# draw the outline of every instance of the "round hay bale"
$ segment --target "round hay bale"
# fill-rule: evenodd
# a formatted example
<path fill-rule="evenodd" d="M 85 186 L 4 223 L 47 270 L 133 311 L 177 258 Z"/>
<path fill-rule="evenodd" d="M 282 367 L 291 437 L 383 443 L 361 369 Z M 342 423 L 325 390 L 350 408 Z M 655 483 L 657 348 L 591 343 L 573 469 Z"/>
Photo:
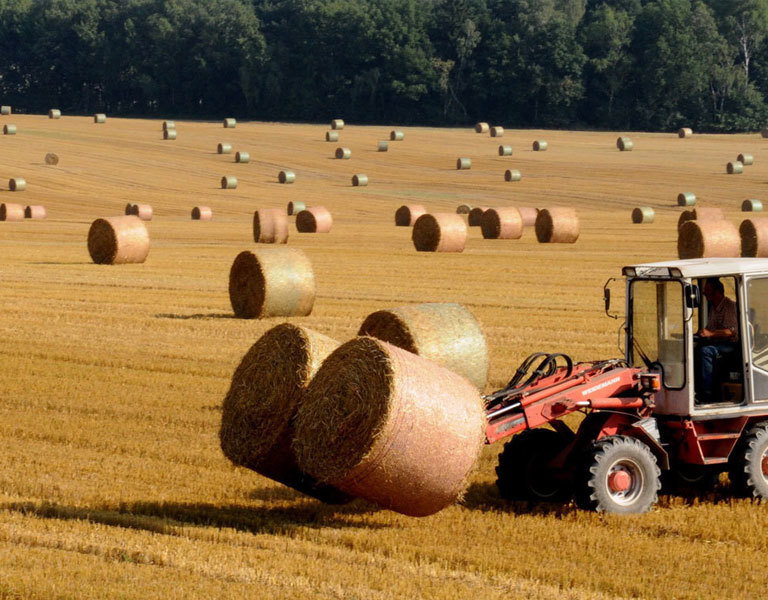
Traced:
<path fill-rule="evenodd" d="M 426 359 L 372 337 L 359 337 L 341 346 L 327 357 L 307 388 L 296 415 L 293 447 L 300 467 L 319 480 L 354 496 L 361 497 L 382 507 L 412 516 L 425 516 L 435 513 L 456 501 L 466 486 L 484 441 L 485 415 L 477 390 L 464 378 Z"/>
<path fill-rule="evenodd" d="M 149 234 L 142 220 L 134 215 L 112 217 L 96 219 L 92 224 L 89 231 L 87 244 L 90 255 L 95 264 L 116 264 L 143 263 L 149 254 L 150 246 Z"/>
<path fill-rule="evenodd" d="M 471 158 L 461 157 L 457 159 L 456 166 L 457 170 L 469 170 L 471 167 Z"/>
<path fill-rule="evenodd" d="M 163 139 L 166 140 L 176 140 L 177 138 L 177 131 L 174 129 L 168 129 L 163 131 Z"/>
<path fill-rule="evenodd" d="M 513 152 L 512 146 L 506 145 L 500 145 L 498 148 L 498 152 L 499 156 L 512 156 Z"/>
<path fill-rule="evenodd" d="M 522 220 L 524 226 L 527 227 L 534 226 L 536 221 L 539 210 L 538 208 L 530 207 L 518 207 Z"/>
<path fill-rule="evenodd" d="M 57 154 L 53 153 L 47 153 L 44 158 L 46 164 L 49 165 L 53 166 L 58 165 L 59 161 L 59 157 Z"/>
<path fill-rule="evenodd" d="M 739 174 L 743 173 L 743 164 L 739 161 L 735 161 L 727 163 L 726 170 L 728 174 Z"/>
<path fill-rule="evenodd" d="M 344 147 L 338 147 L 335 151 L 335 159 L 351 159 L 351 149 Z"/>
<path fill-rule="evenodd" d="M 251 251 L 243 251 L 236 257 L 230 270 L 229 287 L 230 300 L 236 317 L 249 319 L 277 316 L 307 316 L 312 312 L 315 296 L 315 281 L 312 265 L 302 250 L 285 246 L 273 246 L 263 245 Z"/>
<path fill-rule="evenodd" d="M 678 255 L 680 259 L 720 257 L 739 257 L 741 250 L 741 239 L 735 226 L 726 219 L 705 221 L 701 220 L 693 220 L 683 223 L 678 232 Z"/>
<path fill-rule="evenodd" d="M 390 141 L 403 141 L 404 139 L 404 132 L 399 130 L 392 130 L 390 133 Z"/>
<path fill-rule="evenodd" d="M 279 183 L 284 184 L 291 184 L 295 182 L 296 176 L 294 172 L 288 170 L 284 170 L 279 172 L 278 179 Z"/>
<path fill-rule="evenodd" d="M 61 111 L 58 109 L 50 109 L 48 115 L 49 119 L 60 119 L 61 117 Z"/>
<path fill-rule="evenodd" d="M 165 131 L 176 128 L 175 123 L 176 122 L 172 121 L 167 120 L 163 122 L 162 126 L 162 130 Z"/>
<path fill-rule="evenodd" d="M 236 119 L 234 118 L 225 118 L 223 121 L 223 127 L 226 128 L 235 128 L 236 126 Z"/>
<path fill-rule="evenodd" d="M 548 143 L 546 141 L 542 140 L 537 140 L 533 142 L 532 147 L 533 151 L 540 152 L 547 151 L 548 147 Z"/>
<path fill-rule="evenodd" d="M 443 213 L 425 214 L 418 217 L 414 223 L 412 233 L 412 241 L 417 251 L 438 252 L 462 252 L 465 246 L 467 237 L 467 226 L 463 218 L 459 214 Z"/>
<path fill-rule="evenodd" d="M 763 258 L 768 257 L 768 218 L 763 217 L 744 220 L 740 225 L 739 232 L 741 243 L 741 248 L 740 255 L 743 257 L 759 257 Z"/>
<path fill-rule="evenodd" d="M 680 229 L 684 223 L 692 220 L 703 221 L 717 221 L 725 219 L 722 209 L 714 207 L 700 207 L 695 209 L 683 211 L 680 215 L 678 221 L 678 229 Z"/>
<path fill-rule="evenodd" d="M 237 178 L 234 176 L 222 176 L 220 184 L 222 189 L 237 189 Z"/>
<path fill-rule="evenodd" d="M 678 206 L 695 206 L 696 202 L 696 197 L 694 193 L 690 192 L 683 192 L 678 194 L 677 198 L 677 202 Z"/>
<path fill-rule="evenodd" d="M 153 210 L 151 205 L 145 204 L 133 204 L 131 208 L 130 214 L 134 215 L 138 217 L 143 221 L 151 221 L 153 216 Z"/>
<path fill-rule="evenodd" d="M 210 221 L 213 217 L 213 213 L 211 208 L 206 206 L 197 206 L 192 209 L 191 214 L 191 219 L 201 221 Z"/>
<path fill-rule="evenodd" d="M 343 494 L 331 487 L 320 484 L 299 469 L 291 445 L 293 438 L 293 420 L 306 388 L 325 358 L 338 346 L 338 342 L 313 330 L 288 323 L 284 323 L 267 331 L 245 354 L 234 373 L 222 407 L 222 417 L 219 435 L 222 451 L 233 464 L 248 468 L 297 490 L 326 502 L 337 503 L 345 499 Z"/>
<path fill-rule="evenodd" d="M 3 127 L 3 134 L 6 135 L 14 135 L 17 133 L 17 129 L 16 125 L 12 124 L 5 124 Z"/>
<path fill-rule="evenodd" d="M 275 208 L 259 209 L 254 212 L 253 221 L 253 235 L 255 243 L 282 244 L 286 244 L 288 240 L 289 234 L 288 219 L 284 211 Z"/>
<path fill-rule="evenodd" d="M 352 186 L 359 186 L 361 187 L 368 186 L 369 181 L 367 175 L 363 174 L 355 174 L 352 178 Z"/>
<path fill-rule="evenodd" d="M 339 139 L 339 133 L 336 131 L 327 131 L 325 137 L 326 141 L 329 142 L 337 142 Z"/>
<path fill-rule="evenodd" d="M 287 208 L 287 215 L 296 215 L 300 212 L 306 209 L 306 203 L 299 201 L 293 201 L 288 203 Z"/>
<path fill-rule="evenodd" d="M 343 120 L 341 119 L 333 119 L 331 122 L 331 129 L 334 130 L 340 130 L 344 129 L 345 124 Z"/>
<path fill-rule="evenodd" d="M 491 126 L 489 132 L 490 130 L 490 137 L 497 138 L 503 137 L 504 133 L 504 131 L 503 127 L 499 126 Z"/>
<path fill-rule="evenodd" d="M 382 140 L 378 142 L 377 147 L 377 151 L 380 152 L 387 152 L 388 150 L 388 141 L 384 140 Z"/>
<path fill-rule="evenodd" d="M 22 205 L 13 203 L 2 203 L 0 206 L 0 221 L 22 221 L 25 217 L 25 210 Z"/>
<path fill-rule="evenodd" d="M 488 123 L 486 122 L 478 122 L 475 126 L 474 131 L 477 133 L 488 133 L 490 128 Z"/>
<path fill-rule="evenodd" d="M 742 212 L 758 212 L 763 210 L 763 206 L 761 200 L 752 199 L 748 199 L 743 201 L 741 208 Z"/>
<path fill-rule="evenodd" d="M 99 124 L 100 124 L 106 123 L 106 114 L 102 113 L 97 113 L 93 115 L 94 123 Z"/>
<path fill-rule="evenodd" d="M 231 144 L 222 142 L 217 145 L 217 153 L 220 154 L 229 154 L 232 152 L 232 148 Z"/>
<path fill-rule="evenodd" d="M 419 217 L 427 212 L 425 207 L 422 205 L 413 204 L 411 205 L 403 205 L 398 208 L 395 213 L 395 226 L 401 226 L 408 227 L 412 226 Z"/>
<path fill-rule="evenodd" d="M 691 128 L 684 128 L 686 127 L 678 129 L 678 134 L 679 138 L 688 138 L 692 136 L 693 132 Z"/>
<path fill-rule="evenodd" d="M 516 182 L 521 180 L 522 176 L 521 172 L 515 168 L 506 170 L 504 175 L 505 181 L 510 182 Z"/>
<path fill-rule="evenodd" d="M 620 136 L 617 140 L 616 144 L 618 149 L 621 151 L 631 151 L 633 148 L 633 143 L 630 138 L 625 136 Z"/>
<path fill-rule="evenodd" d="M 742 163 L 745 166 L 750 166 L 754 164 L 754 158 L 752 154 L 745 154 L 743 153 L 738 155 L 737 160 L 737 161 Z"/>
<path fill-rule="evenodd" d="M 326 233 L 330 232 L 333 222 L 332 215 L 325 207 L 319 206 L 306 208 L 298 213 L 296 217 L 296 227 L 298 232 L 305 233 Z"/>
<path fill-rule="evenodd" d="M 11 106 L 6 105 L 2 105 L 1 107 L 0 105 L 0 115 L 5 116 L 11 115 L 12 111 L 12 110 Z"/>
<path fill-rule="evenodd" d="M 653 208 L 649 207 L 637 207 L 632 210 L 631 216 L 632 224 L 649 224 L 654 222 L 655 212 Z"/>
<path fill-rule="evenodd" d="M 514 207 L 503 207 L 501 208 L 490 208 L 482 214 L 480 225 L 483 237 L 486 239 L 518 239 L 522 236 L 523 230 L 523 223 L 521 215 L 518 209 Z"/>
<path fill-rule="evenodd" d="M 467 204 L 462 204 L 457 207 L 456 212 L 458 214 L 466 214 L 468 215 L 471 211 L 473 207 Z"/>
<path fill-rule="evenodd" d="M 47 212 L 44 206 L 38 205 L 30 205 L 25 207 L 24 212 L 24 219 L 40 220 L 45 219 L 47 215 Z"/>
<path fill-rule="evenodd" d="M 11 178 L 9 181 L 9 190 L 13 192 L 18 192 L 26 190 L 27 184 L 25 178 L 16 177 L 18 178 Z"/>
<path fill-rule="evenodd" d="M 472 208 L 468 214 L 468 226 L 480 226 L 483 213 L 490 207 L 484 206 Z"/>
<path fill-rule="evenodd" d="M 580 231 L 579 222 L 575 209 L 571 208 L 555 207 L 556 208 L 541 209 L 537 216 L 535 224 L 535 230 L 538 242 L 543 243 L 575 243 L 578 239 Z"/>
<path fill-rule="evenodd" d="M 367 316 L 356 335 L 373 337 L 423 357 L 466 378 L 481 390 L 486 386 L 489 367 L 489 360 L 485 336 L 479 322 L 465 306 L 455 303 L 425 303 L 377 311 Z"/>
<path fill-rule="evenodd" d="M 238 151 L 235 155 L 235 162 L 238 163 L 248 163 L 250 160 L 250 156 L 248 152 L 242 151 Z"/>

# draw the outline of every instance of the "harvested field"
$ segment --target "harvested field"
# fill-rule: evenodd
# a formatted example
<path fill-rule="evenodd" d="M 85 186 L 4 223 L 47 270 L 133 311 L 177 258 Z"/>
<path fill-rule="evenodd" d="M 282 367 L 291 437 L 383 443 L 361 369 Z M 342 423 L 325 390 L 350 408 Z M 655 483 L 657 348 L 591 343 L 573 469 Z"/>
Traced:
<path fill-rule="evenodd" d="M 682 142 L 675 133 L 631 133 L 636 149 L 622 154 L 614 147 L 617 132 L 505 131 L 503 141 L 519 149 L 514 162 L 526 175 L 510 199 L 496 140 L 465 128 L 403 128 L 404 138 L 383 154 L 374 145 L 394 127 L 355 126 L 343 130 L 344 143 L 355 151 L 354 167 L 377 183 L 364 194 L 349 185 L 350 162 L 332 160 L 323 135 L 328 126 L 241 122 L 226 134 L 233 147 L 251 148 L 251 163 L 238 172 L 238 189 L 221 191 L 222 158 L 213 151 L 221 137 L 222 122 L 176 122 L 183 133 L 173 145 L 160 139 L 161 120 L 109 118 L 107 127 L 93 127 L 92 116 L 16 115 L 12 118 L 24 135 L 1 137 L 5 170 L 34 182 L 22 197 L 25 204 L 47 206 L 46 221 L 0 223 L 0 355 L 0 440 L 0 598 L 155 598 L 184 597 L 508 599 L 518 597 L 560 599 L 762 597 L 768 558 L 768 506 L 732 497 L 723 485 L 695 500 L 665 495 L 652 513 L 626 518 L 608 517 L 553 505 L 534 507 L 500 500 L 493 470 L 501 444 L 485 448 L 462 503 L 424 519 L 405 517 L 358 500 L 343 506 L 327 506 L 246 469 L 233 467 L 219 446 L 220 409 L 240 360 L 263 333 L 285 320 L 346 343 L 365 316 L 382 308 L 427 302 L 462 302 L 483 323 L 490 355 L 489 391 L 505 385 L 524 356 L 535 351 L 563 351 L 577 360 L 616 357 L 616 322 L 603 315 L 602 284 L 625 264 L 677 257 L 677 192 L 700 189 L 702 204 L 721 208 L 727 220 L 739 224 L 741 203 L 765 189 L 759 135 L 696 135 Z M 282 209 L 308 191 L 335 216 L 331 235 L 292 235 L 289 246 L 303 250 L 312 263 L 318 288 L 311 316 L 243 321 L 232 317 L 226 277 L 235 255 L 252 244 L 253 204 Z M 401 205 L 423 204 L 433 212 L 455 213 L 457 205 L 578 208 L 581 232 L 577 244 L 538 244 L 532 226 L 517 240 L 483 240 L 480 228 L 470 228 L 463 253 L 416 252 L 409 228 L 392 226 L 392 213 Z M 90 222 L 131 202 L 153 206 L 152 252 L 146 263 L 109 268 L 91 264 L 86 242 Z M 726 175 L 723 163 L 746 149 L 753 151 L 756 163 L 737 178 Z M 654 208 L 655 222 L 638 228 L 627 216 L 637 205 Z M 217 217 L 203 226 L 190 222 L 190 204 L 208 205 Z M 294 185 L 278 185 L 274 175 L 287 164 L 301 176 Z M 459 173 L 451 168 L 459 153 L 473 156 L 473 169 Z M 531 139 L 547 139 L 551 145 L 544 155 L 531 152 Z M 52 150 L 66 159 L 54 170 L 41 159 Z"/>

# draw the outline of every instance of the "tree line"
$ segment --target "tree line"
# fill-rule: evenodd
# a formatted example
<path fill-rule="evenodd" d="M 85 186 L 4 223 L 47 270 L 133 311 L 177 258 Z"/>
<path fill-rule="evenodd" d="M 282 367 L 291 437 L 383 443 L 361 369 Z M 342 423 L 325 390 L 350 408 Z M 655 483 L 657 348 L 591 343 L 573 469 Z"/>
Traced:
<path fill-rule="evenodd" d="M 28 112 L 43 112 L 56 105 L 68 113 L 106 112 L 113 115 L 164 115 L 210 118 L 226 115 L 264 120 L 325 121 L 338 115 L 352 122 L 451 125 L 484 120 L 510 127 L 572 127 L 667 130 L 689 125 L 701 131 L 740 131 L 757 129 L 768 123 L 768 0 L 0 0 L 0 102 Z"/>

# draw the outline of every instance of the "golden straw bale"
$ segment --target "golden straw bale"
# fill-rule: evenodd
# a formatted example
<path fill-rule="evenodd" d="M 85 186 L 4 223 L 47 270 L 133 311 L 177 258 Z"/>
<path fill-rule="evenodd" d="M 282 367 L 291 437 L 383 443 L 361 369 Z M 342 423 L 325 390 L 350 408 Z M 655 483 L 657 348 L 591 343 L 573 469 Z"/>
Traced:
<path fill-rule="evenodd" d="M 301 201 L 293 201 L 288 203 L 287 208 L 287 215 L 296 215 L 300 212 L 306 209 L 306 204 Z"/>
<path fill-rule="evenodd" d="M 52 165 L 53 166 L 58 165 L 59 161 L 59 157 L 57 154 L 53 153 L 47 153 L 44 158 L 46 164 L 48 165 Z"/>
<path fill-rule="evenodd" d="M 297 214 L 296 219 L 296 226 L 298 232 L 305 233 L 329 233 L 333 224 L 332 214 L 324 207 L 318 206 L 306 208 Z"/>
<path fill-rule="evenodd" d="M 295 182 L 296 176 L 293 171 L 285 170 L 279 171 L 278 179 L 279 183 L 284 184 L 291 184 Z"/>
<path fill-rule="evenodd" d="M 696 197 L 694 193 L 690 192 L 683 192 L 677 195 L 677 202 L 678 206 L 694 206 L 696 203 Z"/>
<path fill-rule="evenodd" d="M 412 241 L 417 251 L 440 252 L 462 252 L 465 246 L 467 237 L 467 226 L 461 215 L 449 213 L 422 214 L 414 223 L 412 233 Z"/>
<path fill-rule="evenodd" d="M 341 119 L 335 119 L 331 121 L 331 126 L 332 130 L 340 130 L 344 128 L 345 124 L 343 120 Z"/>
<path fill-rule="evenodd" d="M 114 264 L 143 263 L 147 258 L 150 248 L 149 234 L 143 221 L 135 215 L 121 216 L 97 219 L 92 223 L 88 235 L 88 249 L 93 262 L 97 264 Z"/>
<path fill-rule="evenodd" d="M 17 177 L 9 179 L 9 190 L 13 192 L 18 192 L 26 190 L 27 184 L 24 178 Z"/>
<path fill-rule="evenodd" d="M 288 323 L 284 323 L 267 331 L 246 353 L 234 373 L 222 407 L 222 415 L 219 437 L 222 451 L 233 464 L 248 468 L 297 490 L 326 502 L 337 503 L 348 498 L 330 486 L 319 484 L 311 477 L 299 469 L 291 445 L 294 436 L 293 419 L 302 401 L 305 390 L 324 360 L 339 344 L 334 340 L 313 330 Z"/>
<path fill-rule="evenodd" d="M 3 134 L 6 135 L 14 135 L 17 133 L 17 129 L 16 125 L 12 124 L 5 124 L 3 127 Z"/>
<path fill-rule="evenodd" d="M 106 114 L 102 113 L 95 113 L 93 119 L 94 119 L 94 123 L 99 124 L 107 123 L 106 122 Z"/>
<path fill-rule="evenodd" d="M 306 316 L 311 313 L 315 298 L 315 279 L 311 263 L 302 250 L 285 246 L 260 245 L 252 251 L 243 251 L 236 257 L 230 270 L 229 285 L 230 300 L 236 317 L 249 319 L 277 316 Z"/>
<path fill-rule="evenodd" d="M 523 224 L 526 227 L 534 226 L 535 224 L 539 209 L 532 207 L 518 207 L 518 210 L 521 216 Z"/>
<path fill-rule="evenodd" d="M 691 220 L 704 221 L 716 221 L 725 219 L 722 209 L 715 207 L 699 207 L 695 209 L 683 211 L 680 215 L 678 221 L 678 230 L 686 222 Z"/>
<path fill-rule="evenodd" d="M 466 214 L 468 215 L 471 211 L 473 207 L 467 204 L 462 204 L 457 207 L 456 212 L 458 214 Z"/>
<path fill-rule="evenodd" d="M 398 208 L 395 213 L 395 225 L 408 227 L 412 226 L 419 217 L 427 212 L 425 207 L 423 205 L 413 204 L 411 205 L 403 205 Z"/>
<path fill-rule="evenodd" d="M 761 200 L 752 199 L 748 199 L 743 201 L 741 208 L 742 212 L 758 212 L 763 210 L 763 206 Z"/>
<path fill-rule="evenodd" d="M 484 239 L 518 239 L 522 236 L 523 230 L 523 223 L 521 215 L 518 209 L 514 207 L 504 207 L 500 208 L 490 208 L 482 213 L 480 226 Z"/>
<path fill-rule="evenodd" d="M 48 115 L 49 119 L 60 119 L 61 117 L 61 111 L 58 109 L 50 109 Z"/>
<path fill-rule="evenodd" d="M 503 127 L 499 126 L 494 126 L 490 127 L 490 137 L 499 138 L 499 137 L 503 137 L 504 133 L 504 131 Z"/>
<path fill-rule="evenodd" d="M 480 226 L 483 213 L 490 207 L 484 206 L 472 208 L 468 214 L 468 226 Z"/>
<path fill-rule="evenodd" d="M 741 240 L 738 231 L 734 225 L 725 219 L 708 221 L 694 220 L 683 223 L 678 232 L 678 255 L 680 259 L 720 257 L 739 257 L 741 250 Z"/>
<path fill-rule="evenodd" d="M 739 232 L 741 243 L 741 251 L 740 255 L 743 257 L 768 257 L 768 217 L 759 217 L 745 220 L 741 223 L 739 228 Z"/>
<path fill-rule="evenodd" d="M 467 157 L 461 157 L 457 159 L 456 166 L 457 170 L 467 170 L 471 168 L 471 159 Z"/>
<path fill-rule="evenodd" d="M 733 161 L 726 164 L 726 170 L 728 174 L 739 174 L 743 173 L 743 164 L 739 161 Z"/>
<path fill-rule="evenodd" d="M 486 122 L 479 122 L 475 125 L 474 129 L 476 133 L 488 133 L 489 131 L 489 124 Z"/>
<path fill-rule="evenodd" d="M 574 208 L 554 207 L 556 208 L 541 209 L 538 214 L 535 224 L 535 228 L 537 239 L 540 243 L 575 243 L 578 239 L 580 230 L 578 217 Z"/>
<path fill-rule="evenodd" d="M 238 184 L 236 176 L 222 176 L 220 184 L 222 189 L 236 189 Z"/>
<path fill-rule="evenodd" d="M 22 205 L 13 203 L 2 203 L 0 206 L 0 221 L 22 221 L 25 217 L 25 210 Z"/>
<path fill-rule="evenodd" d="M 691 128 L 684 128 L 686 127 L 678 129 L 678 134 L 679 138 L 687 138 L 692 136 L 693 132 Z"/>
<path fill-rule="evenodd" d="M 197 206 L 192 209 L 191 214 L 191 220 L 207 221 L 211 221 L 213 217 L 213 213 L 211 208 L 206 206 Z"/>
<path fill-rule="evenodd" d="M 177 131 L 174 129 L 167 129 L 163 131 L 163 139 L 166 140 L 176 140 L 177 138 Z"/>
<path fill-rule="evenodd" d="M 234 118 L 225 118 L 223 121 L 223 127 L 226 128 L 235 128 L 236 126 L 236 119 Z"/>
<path fill-rule="evenodd" d="M 390 140 L 393 141 L 403 141 L 404 139 L 404 132 L 399 130 L 392 130 L 390 133 Z"/>
<path fill-rule="evenodd" d="M 220 154 L 229 154 L 232 152 L 232 148 L 231 144 L 223 142 L 217 145 L 217 153 Z"/>
<path fill-rule="evenodd" d="M 24 219 L 40 220 L 45 219 L 47 215 L 47 212 L 44 206 L 40 205 L 30 205 L 25 207 L 24 212 Z"/>
<path fill-rule="evenodd" d="M 151 205 L 145 204 L 132 204 L 131 210 L 130 214 L 137 216 L 144 221 L 151 221 L 153 216 L 153 210 Z"/>
<path fill-rule="evenodd" d="M 289 235 L 288 219 L 284 211 L 276 208 L 268 208 L 255 211 L 253 218 L 253 235 L 255 243 L 283 244 L 287 243 Z"/>
<path fill-rule="evenodd" d="M 335 142 L 339 140 L 339 133 L 336 131 L 327 131 L 325 137 L 326 141 L 329 142 Z"/>
<path fill-rule="evenodd" d="M 631 217 L 632 223 L 637 224 L 648 224 L 653 223 L 655 216 L 655 212 L 653 208 L 649 207 L 637 207 L 632 210 Z"/>
<path fill-rule="evenodd" d="M 745 166 L 750 166 L 754 164 L 754 158 L 752 154 L 745 154 L 743 153 L 738 155 L 737 160 L 737 161 L 742 163 Z"/>
<path fill-rule="evenodd" d="M 430 515 L 456 502 L 466 486 L 484 441 L 485 421 L 483 405 L 476 389 L 464 378 L 428 360 L 371 337 L 359 337 L 341 346 L 327 357 L 307 388 L 295 419 L 294 449 L 300 467 L 318 480 L 383 507 L 412 516 Z"/>

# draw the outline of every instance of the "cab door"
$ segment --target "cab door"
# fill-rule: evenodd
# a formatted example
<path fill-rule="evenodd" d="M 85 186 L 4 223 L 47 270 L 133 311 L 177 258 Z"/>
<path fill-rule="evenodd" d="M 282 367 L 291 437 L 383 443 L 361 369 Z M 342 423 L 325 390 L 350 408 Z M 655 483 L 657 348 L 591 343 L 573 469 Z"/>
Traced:
<path fill-rule="evenodd" d="M 747 305 L 746 316 L 747 330 L 745 338 L 747 342 L 747 358 L 746 362 L 749 368 L 753 402 L 768 402 L 768 277 L 753 277 L 746 280 L 746 299 Z"/>

